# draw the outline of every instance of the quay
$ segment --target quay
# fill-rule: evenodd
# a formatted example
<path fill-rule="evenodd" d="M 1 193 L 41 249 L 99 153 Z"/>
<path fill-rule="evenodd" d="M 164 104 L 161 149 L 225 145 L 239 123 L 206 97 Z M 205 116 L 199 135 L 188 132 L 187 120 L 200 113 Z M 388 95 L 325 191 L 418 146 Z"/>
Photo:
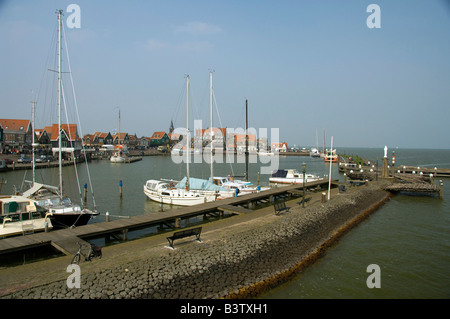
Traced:
<path fill-rule="evenodd" d="M 249 214 L 258 202 L 270 203 L 277 197 L 290 197 L 300 189 L 304 189 L 301 184 L 279 187 L 257 193 L 224 199 L 199 205 L 151 213 L 139 216 L 135 216 L 125 219 L 120 219 L 107 222 L 93 223 L 71 229 L 56 230 L 2 239 L 0 241 L 0 255 L 22 250 L 50 245 L 67 255 L 73 254 L 78 250 L 78 246 L 77 242 L 82 242 L 89 238 L 104 236 L 114 236 L 126 241 L 128 231 L 135 229 L 140 229 L 157 225 L 166 226 L 170 228 L 178 228 L 182 219 L 208 214 L 218 216 L 226 212 L 234 214 Z M 305 189 L 318 188 L 329 184 L 329 179 L 311 182 L 305 184 Z M 332 180 L 333 187 L 336 188 L 337 184 L 337 180 Z"/>
<path fill-rule="evenodd" d="M 191 238 L 180 240 L 173 249 L 168 249 L 167 234 L 163 233 L 103 247 L 103 258 L 80 263 L 81 270 L 80 287 L 76 289 L 68 287 L 68 267 L 73 256 L 62 256 L 0 269 L 0 298 L 15 299 L 164 299 L 245 298 L 254 297 L 262 292 L 287 280 L 322 256 L 323 251 L 355 225 L 368 216 L 389 198 L 389 193 L 380 189 L 389 181 L 381 180 L 361 187 L 352 187 L 341 193 L 336 186 L 331 189 L 331 200 L 322 202 L 321 192 L 308 192 L 311 199 L 303 209 L 298 198 L 289 199 L 288 194 L 283 200 L 290 211 L 276 215 L 273 206 L 259 207 L 254 211 L 216 220 L 202 225 L 201 242 Z"/>

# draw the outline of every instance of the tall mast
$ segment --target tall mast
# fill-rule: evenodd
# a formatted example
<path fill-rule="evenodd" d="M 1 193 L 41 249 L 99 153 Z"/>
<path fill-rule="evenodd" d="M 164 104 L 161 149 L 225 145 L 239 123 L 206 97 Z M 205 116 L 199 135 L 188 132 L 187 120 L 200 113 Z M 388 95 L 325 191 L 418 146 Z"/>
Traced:
<path fill-rule="evenodd" d="M 62 198 L 63 194 L 62 175 L 62 150 L 61 117 L 61 89 L 62 85 L 61 70 L 61 63 L 62 57 L 61 50 L 61 38 L 62 18 L 63 10 L 59 10 L 58 13 L 58 129 L 59 139 L 58 143 L 59 153 L 59 183 L 60 197 Z"/>
<path fill-rule="evenodd" d="M 212 72 L 210 72 L 210 134 L 211 142 L 210 147 L 211 155 L 210 153 L 211 159 L 210 167 L 211 175 L 211 182 L 214 182 L 213 163 L 213 93 L 212 76 Z"/>
<path fill-rule="evenodd" d="M 33 187 L 35 183 L 35 148 L 37 145 L 35 142 L 35 106 L 36 102 L 35 101 L 31 101 L 32 105 L 32 153 L 33 151 L 32 158 L 32 177 Z"/>
<path fill-rule="evenodd" d="M 246 143 L 245 158 L 246 170 L 245 177 L 245 181 L 248 181 L 248 162 L 249 158 L 248 145 L 249 144 L 248 137 L 248 101 L 246 98 Z"/>
<path fill-rule="evenodd" d="M 118 134 L 118 145 L 121 145 L 120 140 L 120 131 L 121 133 L 120 128 L 120 107 L 119 109 L 119 124 L 118 129 L 119 133 Z"/>
<path fill-rule="evenodd" d="M 190 143 L 189 124 L 189 75 L 187 75 L 186 86 L 188 87 L 186 88 L 187 94 L 187 103 L 186 101 L 187 108 L 187 112 L 186 116 L 187 122 L 186 126 L 187 130 L 186 152 L 187 174 L 186 185 L 186 190 L 189 190 L 189 170 L 190 150 Z"/>

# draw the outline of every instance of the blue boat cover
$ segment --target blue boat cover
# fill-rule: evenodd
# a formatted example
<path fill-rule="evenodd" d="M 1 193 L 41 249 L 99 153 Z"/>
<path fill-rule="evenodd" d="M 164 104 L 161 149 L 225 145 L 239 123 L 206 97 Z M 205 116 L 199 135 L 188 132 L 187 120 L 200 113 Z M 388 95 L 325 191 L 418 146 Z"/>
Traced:
<path fill-rule="evenodd" d="M 193 190 L 217 191 L 226 191 L 228 190 L 215 184 L 208 180 L 203 179 L 193 178 L 189 177 L 189 188 Z M 179 189 L 185 189 L 186 187 L 186 177 L 184 177 L 181 181 L 176 184 L 175 187 Z"/>

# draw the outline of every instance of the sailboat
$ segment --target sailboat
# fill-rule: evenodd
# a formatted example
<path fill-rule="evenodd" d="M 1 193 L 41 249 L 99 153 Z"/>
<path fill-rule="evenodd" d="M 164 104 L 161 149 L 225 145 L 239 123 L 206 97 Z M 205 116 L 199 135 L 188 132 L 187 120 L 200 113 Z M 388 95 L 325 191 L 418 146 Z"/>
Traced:
<path fill-rule="evenodd" d="M 61 90 L 62 86 L 61 67 L 62 58 L 61 54 L 62 50 L 61 44 L 62 28 L 62 16 L 63 10 L 59 10 L 58 13 L 58 74 L 58 143 L 59 165 L 59 187 L 37 183 L 34 181 L 34 168 L 33 171 L 33 180 L 30 188 L 22 193 L 23 197 L 33 200 L 34 205 L 39 209 L 47 210 L 51 215 L 50 217 L 54 228 L 61 228 L 74 227 L 87 224 L 90 219 L 94 216 L 99 215 L 98 211 L 83 208 L 79 205 L 72 203 L 69 197 L 64 197 L 63 192 L 62 157 L 62 137 L 63 131 L 61 125 L 61 108 L 62 94 Z"/>
<path fill-rule="evenodd" d="M 120 129 L 120 108 L 119 111 L 119 131 L 117 137 L 118 135 L 118 143 L 115 147 L 115 153 L 111 156 L 110 161 L 113 163 L 125 163 L 126 159 L 123 153 L 123 146 L 120 142 L 120 138 L 121 134 Z"/>
<path fill-rule="evenodd" d="M 183 206 L 191 206 L 213 201 L 215 201 L 218 195 L 216 192 L 212 192 L 199 190 L 192 190 L 190 187 L 189 168 L 190 156 L 190 143 L 191 141 L 189 131 L 189 75 L 187 75 L 186 80 L 187 95 L 186 96 L 186 106 L 187 110 L 186 115 L 187 121 L 186 150 L 186 167 L 187 175 L 185 181 L 185 188 L 178 188 L 172 183 L 167 181 L 151 179 L 146 181 L 143 190 L 146 196 L 150 199 L 159 203 Z"/>

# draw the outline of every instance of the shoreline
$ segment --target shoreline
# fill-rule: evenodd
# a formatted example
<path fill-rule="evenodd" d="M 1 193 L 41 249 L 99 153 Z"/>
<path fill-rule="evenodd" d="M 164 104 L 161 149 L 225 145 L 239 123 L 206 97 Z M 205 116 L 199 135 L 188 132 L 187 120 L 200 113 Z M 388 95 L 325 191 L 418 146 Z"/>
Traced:
<path fill-rule="evenodd" d="M 287 201 L 286 205 L 292 207 L 291 212 L 275 216 L 272 205 L 246 215 L 241 215 L 203 224 L 202 243 L 193 242 L 192 238 L 176 241 L 174 250 L 167 248 L 167 233 L 105 247 L 102 259 L 80 264 L 81 272 L 81 288 L 73 289 L 67 288 L 66 280 L 69 275 L 66 271 L 72 255 L 0 270 L 0 298 L 47 298 L 71 299 L 75 298 L 114 299 L 124 298 L 145 299 L 253 298 L 265 291 L 287 280 L 319 258 L 325 250 L 352 228 L 372 213 L 390 197 L 389 193 L 382 191 L 380 185 L 386 182 L 372 182 L 367 186 L 356 187 L 341 194 L 335 190 L 330 201 L 322 204 L 320 200 L 321 193 L 314 193 L 311 202 L 305 209 L 295 203 L 298 199 Z"/>

